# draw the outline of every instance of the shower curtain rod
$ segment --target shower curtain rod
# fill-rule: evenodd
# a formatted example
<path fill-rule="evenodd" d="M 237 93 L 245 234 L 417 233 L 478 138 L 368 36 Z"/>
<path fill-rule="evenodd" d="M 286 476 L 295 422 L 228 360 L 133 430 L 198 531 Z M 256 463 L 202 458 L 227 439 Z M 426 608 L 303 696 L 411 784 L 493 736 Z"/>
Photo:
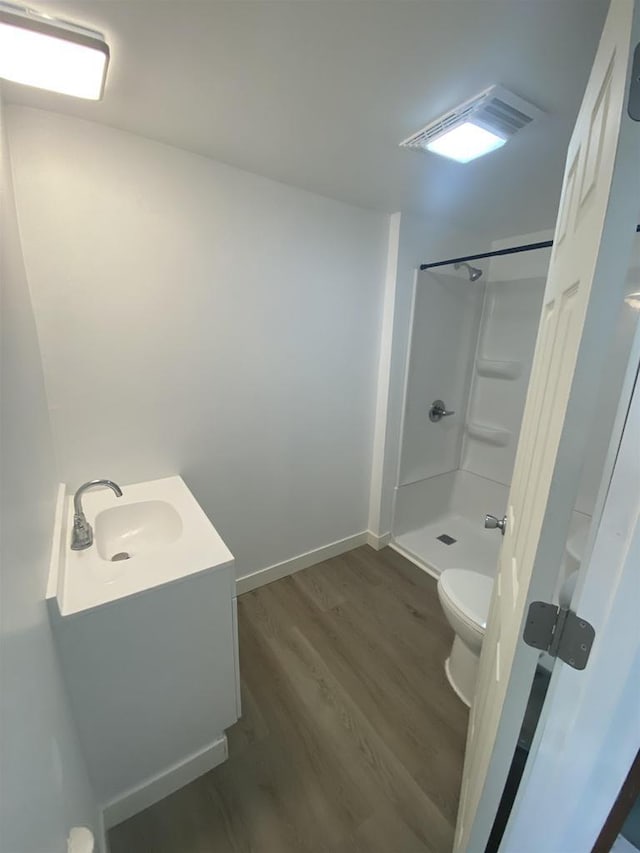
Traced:
<path fill-rule="evenodd" d="M 474 255 L 459 257 L 431 263 L 421 264 L 419 268 L 421 271 L 438 267 L 454 264 L 484 259 L 494 257 L 519 253 L 544 248 L 549 248 L 553 246 L 553 240 L 546 241 L 522 245 Z M 636 232 L 640 234 L 640 224 L 636 228 Z"/>

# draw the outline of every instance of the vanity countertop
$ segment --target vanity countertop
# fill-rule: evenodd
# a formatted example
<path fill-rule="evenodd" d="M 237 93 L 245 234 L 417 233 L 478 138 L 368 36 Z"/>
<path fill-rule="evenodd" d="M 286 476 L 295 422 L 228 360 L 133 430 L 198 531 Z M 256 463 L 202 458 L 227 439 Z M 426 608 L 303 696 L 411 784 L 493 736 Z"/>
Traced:
<path fill-rule="evenodd" d="M 122 486 L 123 495 L 118 499 L 109 488 L 86 492 L 82 499 L 85 516 L 94 529 L 94 544 L 85 550 L 72 551 L 70 545 L 73 516 L 73 496 L 65 494 L 65 487 L 61 485 L 58 497 L 47 598 L 56 599 L 60 616 L 65 617 L 161 586 L 207 570 L 215 570 L 233 564 L 234 557 L 180 476 L 170 477 Z M 124 559 L 111 560 L 121 551 L 127 554 Z"/>

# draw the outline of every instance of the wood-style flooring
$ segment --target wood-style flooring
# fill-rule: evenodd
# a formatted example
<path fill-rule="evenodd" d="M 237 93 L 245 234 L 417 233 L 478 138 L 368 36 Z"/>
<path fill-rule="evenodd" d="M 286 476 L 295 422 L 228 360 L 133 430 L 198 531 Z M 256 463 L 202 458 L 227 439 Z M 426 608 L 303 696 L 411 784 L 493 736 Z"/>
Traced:
<path fill-rule="evenodd" d="M 453 638 L 438 601 L 434 581 L 389 548 L 377 552 L 365 546 L 239 597 L 239 623 L 243 718 L 228 732 L 230 760 L 159 803 L 110 830 L 111 853 L 424 853 L 449 853 L 452 847 L 468 712 L 447 684 L 442 667 Z"/>

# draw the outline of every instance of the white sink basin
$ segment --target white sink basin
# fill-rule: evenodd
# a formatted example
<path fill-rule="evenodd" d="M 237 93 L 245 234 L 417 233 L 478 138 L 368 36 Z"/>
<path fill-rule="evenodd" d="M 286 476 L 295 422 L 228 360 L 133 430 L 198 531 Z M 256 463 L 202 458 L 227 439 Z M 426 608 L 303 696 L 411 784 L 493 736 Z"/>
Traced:
<path fill-rule="evenodd" d="M 99 512 L 95 517 L 94 530 L 94 543 L 102 560 L 128 559 L 176 541 L 182 534 L 183 527 L 181 518 L 173 506 L 165 501 L 155 500 L 115 506 Z"/>
<path fill-rule="evenodd" d="M 82 498 L 84 512 L 94 531 L 94 544 L 85 550 L 72 551 L 70 545 L 73 516 L 73 496 L 65 495 L 63 486 L 59 497 L 47 599 L 56 599 L 60 615 L 66 616 L 103 605 L 208 570 L 227 567 L 233 563 L 233 556 L 181 478 L 175 476 L 157 480 L 121 486 L 124 495 L 118 499 L 109 488 L 85 492 Z"/>

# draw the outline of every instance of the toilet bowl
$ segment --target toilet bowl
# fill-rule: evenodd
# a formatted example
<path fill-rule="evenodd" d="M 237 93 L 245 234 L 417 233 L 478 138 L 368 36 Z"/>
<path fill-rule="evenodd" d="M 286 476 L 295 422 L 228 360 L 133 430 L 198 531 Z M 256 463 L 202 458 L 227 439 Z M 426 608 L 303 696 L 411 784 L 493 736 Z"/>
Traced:
<path fill-rule="evenodd" d="M 95 850 L 93 833 L 87 827 L 73 827 L 71 830 L 67 840 L 67 853 L 94 853 Z"/>
<path fill-rule="evenodd" d="M 437 586 L 438 594 L 445 616 L 455 635 L 450 654 L 445 663 L 445 673 L 450 684 L 459 697 L 469 707 L 474 695 L 478 666 L 489 610 L 493 583 L 493 579 L 478 572 L 460 569 L 448 569 L 441 574 Z"/>

